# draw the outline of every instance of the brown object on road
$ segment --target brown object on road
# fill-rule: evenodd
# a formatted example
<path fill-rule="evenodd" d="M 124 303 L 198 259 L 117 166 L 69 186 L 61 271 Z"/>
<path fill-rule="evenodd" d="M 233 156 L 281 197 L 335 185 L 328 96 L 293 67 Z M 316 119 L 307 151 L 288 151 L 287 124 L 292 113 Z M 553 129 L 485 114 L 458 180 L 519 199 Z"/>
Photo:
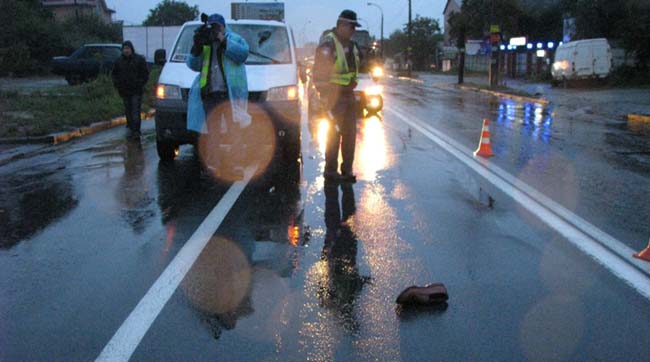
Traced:
<path fill-rule="evenodd" d="M 425 287 L 414 286 L 410 286 L 400 293 L 396 300 L 396 303 L 404 305 L 432 305 L 444 303 L 448 300 L 448 295 L 446 287 L 441 283 L 434 283 L 423 286 Z"/>

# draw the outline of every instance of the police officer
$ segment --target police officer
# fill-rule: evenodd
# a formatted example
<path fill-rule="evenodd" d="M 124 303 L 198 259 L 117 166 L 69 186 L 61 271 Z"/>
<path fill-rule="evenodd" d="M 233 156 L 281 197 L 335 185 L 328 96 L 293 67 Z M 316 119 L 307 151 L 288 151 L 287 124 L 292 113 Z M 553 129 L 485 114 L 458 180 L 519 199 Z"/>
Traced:
<path fill-rule="evenodd" d="M 324 35 L 316 51 L 314 70 L 314 83 L 326 110 L 333 118 L 328 133 L 325 158 L 326 162 L 324 176 L 326 181 L 333 182 L 356 183 L 356 177 L 352 172 L 354 159 L 356 136 L 356 105 L 354 90 L 357 84 L 357 77 L 361 59 L 358 46 L 350 39 L 359 25 L 356 13 L 350 10 L 343 10 L 339 16 L 335 28 Z M 341 174 L 338 173 L 338 161 L 339 147 L 342 154 Z"/>

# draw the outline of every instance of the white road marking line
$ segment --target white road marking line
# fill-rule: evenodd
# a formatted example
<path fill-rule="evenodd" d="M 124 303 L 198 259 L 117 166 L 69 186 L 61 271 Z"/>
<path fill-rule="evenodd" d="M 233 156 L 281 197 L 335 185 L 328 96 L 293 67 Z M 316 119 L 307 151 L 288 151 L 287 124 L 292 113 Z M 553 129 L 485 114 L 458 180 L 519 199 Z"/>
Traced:
<path fill-rule="evenodd" d="M 234 183 L 181 249 L 120 327 L 95 361 L 128 361 L 150 327 L 211 238 L 225 218 L 254 174 L 258 166 L 250 166 L 245 171 L 244 179 Z"/>
<path fill-rule="evenodd" d="M 593 258 L 611 272 L 633 288 L 646 298 L 650 300 L 650 266 L 646 265 L 632 257 L 633 250 L 620 241 L 581 218 L 528 185 L 523 183 L 495 164 L 486 159 L 474 158 L 471 151 L 433 127 L 412 116 L 408 117 L 396 106 L 385 107 L 385 109 L 397 116 L 400 120 L 414 128 L 447 151 L 510 197 L 550 227 L 554 229 L 581 250 Z"/>

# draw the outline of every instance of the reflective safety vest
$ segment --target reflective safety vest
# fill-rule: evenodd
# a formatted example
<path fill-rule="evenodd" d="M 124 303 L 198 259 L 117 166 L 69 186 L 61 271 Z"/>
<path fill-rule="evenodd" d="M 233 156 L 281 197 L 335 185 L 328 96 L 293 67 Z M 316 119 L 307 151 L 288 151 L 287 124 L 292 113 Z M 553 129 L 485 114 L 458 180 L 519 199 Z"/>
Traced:
<path fill-rule="evenodd" d="M 202 95 L 207 96 L 210 90 L 209 84 L 210 70 L 210 66 L 212 51 L 211 45 L 204 45 L 202 49 L 202 64 L 199 83 Z M 222 63 L 223 61 L 223 54 L 222 56 Z M 224 82 L 225 80 L 225 74 L 224 76 Z"/>
<path fill-rule="evenodd" d="M 202 63 L 200 79 L 200 84 L 201 94 L 203 95 L 207 94 L 208 90 L 208 83 L 211 53 L 211 46 L 205 44 L 202 49 Z"/>
<path fill-rule="evenodd" d="M 333 39 L 336 50 L 336 58 L 333 71 L 330 77 L 330 83 L 345 86 L 349 85 L 353 79 L 357 77 L 358 73 L 360 58 L 357 47 L 352 44 L 355 63 L 355 68 L 352 72 L 349 68 L 346 55 L 342 45 L 332 31 L 325 36 Z"/>

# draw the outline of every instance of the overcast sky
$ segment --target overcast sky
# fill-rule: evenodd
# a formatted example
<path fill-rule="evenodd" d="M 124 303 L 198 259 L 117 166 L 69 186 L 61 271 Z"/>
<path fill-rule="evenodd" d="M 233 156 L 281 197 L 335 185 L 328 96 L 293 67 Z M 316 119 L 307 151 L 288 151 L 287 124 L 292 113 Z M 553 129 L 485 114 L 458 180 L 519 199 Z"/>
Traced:
<path fill-rule="evenodd" d="M 285 0 L 285 15 L 287 23 L 292 26 L 297 42 L 301 45 L 304 40 L 315 42 L 322 31 L 333 26 L 340 11 L 347 8 L 356 11 L 359 17 L 365 19 L 359 22 L 366 28 L 366 22 L 371 34 L 379 38 L 380 32 L 380 12 L 376 7 L 367 5 L 368 0 Z M 107 5 L 116 12 L 113 16 L 113 20 L 122 20 L 128 25 L 139 25 L 147 16 L 150 9 L 155 7 L 162 0 L 106 0 Z M 382 7 L 384 14 L 384 36 L 388 37 L 394 30 L 401 29 L 408 20 L 408 0 L 374 0 L 373 2 Z M 444 22 L 442 12 L 447 0 L 412 0 L 412 16 L 418 15 L 438 19 L 442 27 Z M 225 17 L 230 18 L 230 4 L 234 1 L 202 0 L 187 0 L 188 5 L 198 5 L 200 11 L 208 13 L 217 12 L 222 13 Z M 268 2 L 262 0 L 256 2 Z"/>

